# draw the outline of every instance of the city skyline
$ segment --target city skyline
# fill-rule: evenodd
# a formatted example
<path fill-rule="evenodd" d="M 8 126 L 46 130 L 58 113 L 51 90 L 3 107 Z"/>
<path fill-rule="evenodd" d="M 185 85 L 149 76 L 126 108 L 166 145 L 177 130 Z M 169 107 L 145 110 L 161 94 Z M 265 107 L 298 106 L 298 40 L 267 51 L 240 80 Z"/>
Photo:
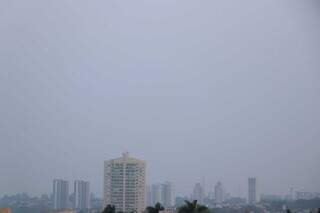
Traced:
<path fill-rule="evenodd" d="M 204 182 L 200 183 L 198 182 L 190 183 L 190 191 L 184 194 L 182 193 L 173 193 L 177 196 L 174 197 L 190 197 L 190 199 L 194 199 L 195 187 L 198 190 L 203 190 L 201 193 L 202 198 L 199 199 L 202 200 L 207 196 L 210 196 L 210 193 L 215 193 L 217 185 L 223 188 L 223 196 L 225 195 L 226 191 L 220 180 L 215 183 L 212 181 L 206 180 L 209 187 L 204 187 Z M 307 190 L 303 187 L 298 188 L 291 186 L 288 190 L 278 193 L 270 191 L 263 191 L 255 189 L 255 196 L 266 195 L 275 195 L 285 197 L 291 194 L 300 193 L 300 194 L 305 193 L 318 193 L 315 189 L 314 191 L 310 190 Z M 175 185 L 173 182 L 168 179 L 160 182 L 152 183 L 149 179 L 149 182 L 146 182 L 146 198 L 147 198 L 148 194 L 148 189 L 150 186 L 151 197 L 154 197 L 152 187 L 157 187 L 158 195 L 158 201 L 154 201 L 154 199 L 151 199 L 151 204 L 153 205 L 158 202 L 163 200 L 162 193 L 163 185 L 169 183 Z M 256 185 L 256 177 L 247 177 L 241 186 L 241 189 L 243 186 L 243 191 L 239 189 L 241 185 L 238 185 L 238 191 L 233 192 L 231 193 L 233 197 L 239 197 L 249 199 L 248 186 L 250 189 L 250 180 L 254 182 L 254 189 Z M 58 177 L 53 178 L 54 188 L 57 181 L 67 185 L 67 190 L 68 188 L 67 194 L 74 193 L 76 182 L 82 182 L 85 184 L 89 184 L 90 182 L 75 178 L 77 180 L 68 180 L 64 178 Z M 37 194 L 33 194 L 29 192 L 21 191 L 12 194 L 23 193 L 27 193 L 30 195 L 39 196 L 45 194 L 50 194 L 54 195 L 54 191 L 49 190 Z M 99 197 L 103 197 L 103 193 L 91 192 Z M 129 155 L 129 152 L 122 152 L 122 155 Z M 204 176 L 200 177 L 197 179 L 202 179 L 203 182 L 205 178 Z M 69 183 L 75 183 L 71 186 L 74 188 L 70 188 Z M 11 195 L 5 193 L 2 195 Z M 148 199 L 145 200 L 147 204 Z M 148 179 L 148 177 L 145 178 Z M 230 191 L 227 192 L 230 193 Z"/>

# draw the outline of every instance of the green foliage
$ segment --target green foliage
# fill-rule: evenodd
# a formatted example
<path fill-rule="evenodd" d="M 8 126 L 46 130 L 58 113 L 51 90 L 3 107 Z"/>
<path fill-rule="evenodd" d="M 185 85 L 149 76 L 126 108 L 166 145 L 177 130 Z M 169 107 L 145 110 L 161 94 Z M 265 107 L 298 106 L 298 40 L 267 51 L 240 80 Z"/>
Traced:
<path fill-rule="evenodd" d="M 146 209 L 147 213 L 159 213 L 159 211 L 163 211 L 164 209 L 164 207 L 160 204 L 162 203 L 157 202 L 159 203 L 156 203 L 154 207 L 152 206 L 147 207 Z"/>
<path fill-rule="evenodd" d="M 193 200 L 193 202 L 187 201 L 185 201 L 185 205 L 182 206 L 178 209 L 178 213 L 209 213 L 209 211 L 208 207 L 207 207 L 203 205 L 198 204 L 197 200 Z"/>
<path fill-rule="evenodd" d="M 114 205 L 107 205 L 103 211 L 101 212 L 104 213 L 116 213 L 116 210 Z"/>

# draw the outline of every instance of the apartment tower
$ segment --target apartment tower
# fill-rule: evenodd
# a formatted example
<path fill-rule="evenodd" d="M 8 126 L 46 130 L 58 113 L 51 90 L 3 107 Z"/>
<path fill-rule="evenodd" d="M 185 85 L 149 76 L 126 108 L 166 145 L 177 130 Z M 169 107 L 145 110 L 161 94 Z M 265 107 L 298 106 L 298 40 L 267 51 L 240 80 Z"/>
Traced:
<path fill-rule="evenodd" d="M 145 206 L 146 195 L 145 197 L 146 189 L 146 162 L 132 157 L 130 157 L 128 153 L 124 153 L 122 157 L 110 160 L 104 161 L 104 178 L 103 189 L 104 195 L 103 202 L 104 206 L 110 204 L 115 206 L 117 212 L 129 213 L 135 211 L 141 213 L 145 210 L 146 204 Z"/>

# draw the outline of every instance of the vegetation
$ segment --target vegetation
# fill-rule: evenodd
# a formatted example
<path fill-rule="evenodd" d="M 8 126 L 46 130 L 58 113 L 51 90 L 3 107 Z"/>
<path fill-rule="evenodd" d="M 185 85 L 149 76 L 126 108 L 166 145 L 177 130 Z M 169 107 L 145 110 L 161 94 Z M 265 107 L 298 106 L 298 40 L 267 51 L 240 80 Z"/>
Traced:
<path fill-rule="evenodd" d="M 107 205 L 103 211 L 101 212 L 104 213 L 116 213 L 116 210 L 114 205 Z"/>
<path fill-rule="evenodd" d="M 157 202 L 159 203 L 156 203 L 154 207 L 152 206 L 147 207 L 146 209 L 147 213 L 160 213 L 158 212 L 162 211 L 166 209 L 160 204 L 162 203 Z"/>
<path fill-rule="evenodd" d="M 193 200 L 192 202 L 186 200 L 185 203 L 186 204 L 182 206 L 178 209 L 178 213 L 208 213 L 209 211 L 208 207 L 207 207 L 203 205 L 198 204 L 197 200 Z"/>

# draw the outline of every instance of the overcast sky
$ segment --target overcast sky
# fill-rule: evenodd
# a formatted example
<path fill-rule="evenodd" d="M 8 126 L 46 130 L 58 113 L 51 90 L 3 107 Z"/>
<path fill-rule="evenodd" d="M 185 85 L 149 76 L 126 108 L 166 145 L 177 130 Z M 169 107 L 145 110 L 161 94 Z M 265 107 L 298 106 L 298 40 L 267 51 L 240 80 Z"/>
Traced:
<path fill-rule="evenodd" d="M 207 186 L 212 188 L 217 181 L 221 180 L 229 193 L 246 195 L 247 180 L 249 176 L 257 176 L 260 192 L 286 194 L 292 186 L 295 190 L 320 191 L 320 5 L 319 1 L 277 0 L 244 0 L 240 1 L 190 0 L 27 0 L 0 0 L 0 195 L 26 191 L 35 195 L 52 191 L 52 179 L 57 178 L 90 180 L 92 191 L 101 195 L 102 185 L 103 161 L 120 156 L 122 152 L 129 151 L 134 156 L 146 160 L 148 164 L 148 178 L 150 182 L 170 180 L 176 184 L 176 193 L 189 195 L 195 183 L 205 178 Z"/>

